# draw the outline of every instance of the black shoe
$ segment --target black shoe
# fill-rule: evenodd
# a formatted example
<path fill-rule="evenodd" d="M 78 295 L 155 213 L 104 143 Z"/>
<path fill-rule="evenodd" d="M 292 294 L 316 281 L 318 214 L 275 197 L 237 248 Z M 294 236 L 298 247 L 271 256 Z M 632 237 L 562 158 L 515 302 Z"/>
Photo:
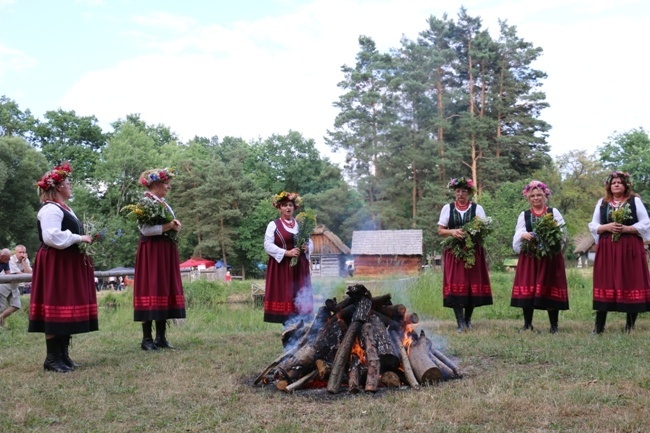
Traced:
<path fill-rule="evenodd" d="M 175 347 L 170 344 L 166 338 L 161 338 L 157 337 L 154 343 L 157 347 L 157 348 L 168 349 L 175 349 Z"/>
<path fill-rule="evenodd" d="M 45 371 L 51 371 L 61 373 L 66 373 L 72 371 L 72 369 L 66 365 L 63 361 L 61 354 L 61 347 L 59 344 L 58 336 L 50 339 L 46 339 L 47 354 L 44 362 L 43 367 Z"/>
<path fill-rule="evenodd" d="M 151 338 L 144 338 L 141 343 L 141 349 L 147 351 L 157 350 L 159 348 L 158 347 Z"/>

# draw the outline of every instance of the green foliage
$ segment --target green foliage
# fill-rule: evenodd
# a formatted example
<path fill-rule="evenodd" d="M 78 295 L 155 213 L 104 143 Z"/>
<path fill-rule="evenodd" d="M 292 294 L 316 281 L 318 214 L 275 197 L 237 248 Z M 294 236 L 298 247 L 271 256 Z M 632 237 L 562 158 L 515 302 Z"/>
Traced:
<path fill-rule="evenodd" d="M 646 196 L 650 191 L 650 138 L 647 133 L 643 128 L 638 128 L 622 133 L 616 132 L 609 137 L 605 145 L 599 148 L 600 160 L 603 164 L 605 168 L 611 172 L 617 170 L 628 172 L 632 175 L 634 191 L 638 193 L 642 196 Z"/>
<path fill-rule="evenodd" d="M 522 241 L 522 251 L 532 257 L 539 258 L 556 255 L 561 252 L 563 246 L 564 238 L 563 225 L 559 225 L 554 218 L 552 213 L 547 213 L 533 221 L 533 239 Z"/>
<path fill-rule="evenodd" d="M 441 243 L 443 250 L 450 249 L 455 257 L 463 261 L 465 268 L 470 269 L 475 265 L 475 246 L 484 246 L 486 237 L 493 231 L 492 221 L 491 217 L 484 218 L 476 217 L 464 224 L 461 229 L 465 234 L 462 239 L 451 236 L 445 237 Z"/>
<path fill-rule="evenodd" d="M 48 168 L 45 159 L 42 154 L 31 147 L 24 139 L 17 137 L 0 137 L 0 227 L 0 247 L 13 249 L 16 244 L 22 244 L 26 246 L 28 251 L 33 257 L 39 245 L 35 222 L 40 203 L 35 183 Z"/>
<path fill-rule="evenodd" d="M 503 270 L 503 260 L 514 255 L 512 247 L 512 242 L 517 219 L 520 212 L 528 208 L 528 204 L 522 196 L 521 192 L 524 186 L 527 182 L 521 181 L 519 182 L 504 182 L 494 194 L 486 193 L 482 194 L 480 203 L 484 208 L 487 216 L 492 217 L 494 228 L 492 235 L 486 240 L 486 251 L 490 269 L 495 270 Z"/>
<path fill-rule="evenodd" d="M 107 136 L 103 132 L 95 116 L 77 116 L 75 111 L 65 111 L 60 109 L 56 111 L 47 111 L 44 116 L 47 121 L 38 123 L 35 129 L 35 139 L 43 154 L 51 165 L 64 161 L 69 161 L 74 169 L 73 177 L 83 180 L 93 177 L 100 150 L 107 144 Z"/>

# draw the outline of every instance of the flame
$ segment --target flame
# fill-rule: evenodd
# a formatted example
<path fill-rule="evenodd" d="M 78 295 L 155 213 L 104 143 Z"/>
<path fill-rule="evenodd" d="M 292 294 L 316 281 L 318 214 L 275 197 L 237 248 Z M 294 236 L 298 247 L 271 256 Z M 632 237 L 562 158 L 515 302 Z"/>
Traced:
<path fill-rule="evenodd" d="M 357 355 L 358 359 L 359 358 L 360 362 L 365 364 L 365 353 L 360 343 L 358 338 L 357 338 L 351 350 L 351 354 Z"/>
<path fill-rule="evenodd" d="M 402 343 L 404 347 L 406 350 L 407 354 L 409 353 L 411 344 L 413 343 L 412 332 L 414 331 L 414 327 L 411 323 L 406 323 L 403 333 L 402 338 Z"/>

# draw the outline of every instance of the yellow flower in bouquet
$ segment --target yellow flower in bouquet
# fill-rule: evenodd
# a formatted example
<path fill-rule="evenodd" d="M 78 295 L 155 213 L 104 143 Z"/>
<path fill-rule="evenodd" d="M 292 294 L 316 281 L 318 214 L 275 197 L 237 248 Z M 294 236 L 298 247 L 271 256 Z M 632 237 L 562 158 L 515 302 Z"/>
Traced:
<path fill-rule="evenodd" d="M 615 209 L 610 211 L 609 215 L 609 219 L 615 223 L 622 224 L 632 218 L 631 210 L 628 203 L 625 204 Z M 613 242 L 617 242 L 620 238 L 621 234 L 620 232 L 618 233 L 613 233 L 612 238 Z"/>
<path fill-rule="evenodd" d="M 127 219 L 133 220 L 138 222 L 138 224 L 155 225 L 164 224 L 170 222 L 174 219 L 173 215 L 165 205 L 146 198 L 143 198 L 136 203 L 124 206 L 120 211 Z M 177 241 L 177 232 L 174 230 L 170 230 L 163 233 L 163 236 L 173 241 Z"/>

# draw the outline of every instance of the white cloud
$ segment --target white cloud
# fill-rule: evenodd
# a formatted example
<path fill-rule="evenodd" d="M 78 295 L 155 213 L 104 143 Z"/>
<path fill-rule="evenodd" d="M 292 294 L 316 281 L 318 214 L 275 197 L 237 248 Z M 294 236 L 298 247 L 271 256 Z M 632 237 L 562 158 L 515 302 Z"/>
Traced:
<path fill-rule="evenodd" d="M 7 46 L 0 42 L 0 79 L 6 72 L 19 72 L 36 66 L 38 62 L 36 59 L 19 50 Z"/>
<path fill-rule="evenodd" d="M 327 152 L 321 138 L 332 125 L 336 112 L 332 106 L 340 94 L 337 83 L 343 78 L 339 68 L 344 64 L 354 65 L 359 35 L 371 36 L 381 51 L 399 47 L 402 34 L 413 40 L 427 25 L 426 20 L 432 15 L 440 17 L 444 11 L 455 21 L 460 5 L 419 0 L 378 1 L 316 0 L 296 8 L 289 14 L 248 21 L 240 20 L 228 25 L 199 25 L 194 18 L 161 13 L 135 17 L 138 26 L 131 30 L 134 43 L 146 47 L 150 54 L 122 61 L 104 69 L 86 73 L 66 93 L 61 105 L 83 114 L 93 114 L 106 124 L 131 113 L 138 113 L 149 123 L 163 123 L 187 140 L 194 136 L 231 135 L 249 139 L 296 130 L 320 143 L 320 150 Z M 545 2 L 468 0 L 464 3 L 470 16 L 481 16 L 484 26 L 496 33 L 498 17 L 517 27 L 519 36 L 545 49 L 536 67 L 550 74 L 543 87 L 552 106 L 541 114 L 552 126 L 550 141 L 555 155 L 576 148 L 596 148 L 615 130 L 626 130 L 646 123 L 642 104 L 650 96 L 640 83 L 643 33 L 648 27 L 647 12 L 634 17 L 617 16 L 622 7 L 640 4 L 635 0 L 622 1 L 614 5 L 604 0 L 549 0 Z"/>

